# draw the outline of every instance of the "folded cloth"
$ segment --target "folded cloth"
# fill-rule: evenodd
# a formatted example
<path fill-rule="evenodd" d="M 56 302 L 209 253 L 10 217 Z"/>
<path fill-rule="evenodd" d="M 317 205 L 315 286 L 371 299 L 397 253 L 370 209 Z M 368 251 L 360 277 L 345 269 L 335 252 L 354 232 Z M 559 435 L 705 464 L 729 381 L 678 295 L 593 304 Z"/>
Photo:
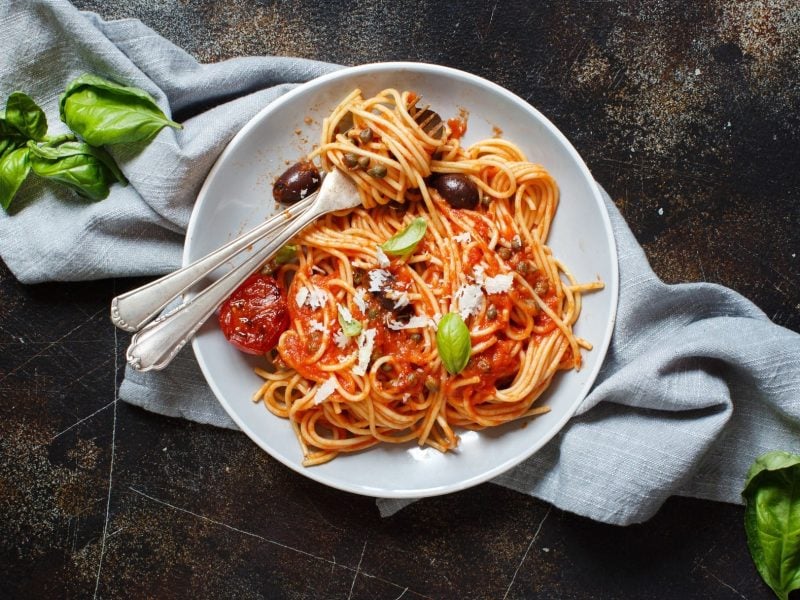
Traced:
<path fill-rule="evenodd" d="M 610 198 L 604 193 L 617 241 L 621 276 L 618 315 L 611 347 L 594 389 L 562 432 L 530 459 L 493 481 L 548 501 L 560 508 L 609 523 L 626 524 L 647 520 L 671 494 L 738 503 L 743 478 L 754 457 L 773 448 L 800 453 L 800 335 L 773 324 L 756 306 L 729 289 L 709 284 L 666 285 L 653 274 L 644 254 Z M 147 89 L 165 110 L 185 123 L 184 131 L 166 130 L 146 148 L 112 150 L 132 182 L 128 188 L 114 187 L 110 198 L 97 204 L 82 204 L 42 185 L 27 186 L 14 216 L 0 215 L 0 254 L 20 281 L 69 280 L 162 273 L 179 265 L 181 241 L 195 195 L 209 167 L 230 138 L 256 111 L 295 84 L 331 70 L 335 66 L 303 60 L 260 57 L 203 66 L 136 20 L 107 22 L 62 3 L 12 3 L 15 9 L 0 9 L 0 28 L 7 47 L 0 61 L 0 90 L 25 89 L 44 105 L 52 124 L 56 119 L 56 96 L 68 80 L 86 70 Z M 190 350 L 184 350 L 165 372 L 143 374 L 128 369 L 118 397 L 158 413 L 230 428 L 236 427 L 207 388 Z M 410 501 L 378 500 L 382 514 L 389 515 Z"/>

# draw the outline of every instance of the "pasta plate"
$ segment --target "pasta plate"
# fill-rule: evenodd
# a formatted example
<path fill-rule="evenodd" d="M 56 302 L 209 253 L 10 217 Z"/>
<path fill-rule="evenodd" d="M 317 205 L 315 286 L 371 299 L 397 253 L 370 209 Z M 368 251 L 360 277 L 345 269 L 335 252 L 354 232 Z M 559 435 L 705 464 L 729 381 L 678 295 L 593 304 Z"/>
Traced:
<path fill-rule="evenodd" d="M 559 373 L 539 403 L 550 406 L 550 413 L 482 431 L 461 431 L 458 449 L 445 453 L 411 443 L 400 445 L 384 444 L 313 467 L 302 467 L 302 451 L 289 422 L 272 414 L 261 404 L 250 400 L 262 381 L 253 371 L 264 359 L 240 353 L 225 340 L 214 318 L 203 326 L 192 342 L 201 369 L 216 397 L 240 428 L 272 457 L 305 476 L 332 487 L 369 496 L 398 498 L 430 496 L 453 492 L 487 481 L 525 460 L 547 443 L 563 428 L 591 389 L 610 343 L 617 306 L 618 278 L 616 250 L 609 217 L 597 185 L 577 152 L 558 129 L 529 104 L 503 88 L 471 74 L 444 67 L 417 63 L 380 63 L 341 70 L 301 85 L 267 106 L 247 123 L 218 158 L 199 194 L 188 228 L 183 259 L 186 265 L 268 218 L 276 209 L 271 190 L 274 179 L 292 163 L 307 154 L 318 140 L 322 121 L 345 95 L 357 87 L 370 95 L 389 87 L 414 91 L 444 118 L 468 114 L 468 126 L 463 145 L 499 134 L 521 147 L 530 161 L 542 164 L 558 182 L 561 200 L 548 241 L 555 255 L 567 265 L 579 281 L 604 281 L 603 291 L 584 295 L 582 313 L 575 327 L 575 334 L 592 342 L 594 349 L 584 352 L 582 369 Z"/>

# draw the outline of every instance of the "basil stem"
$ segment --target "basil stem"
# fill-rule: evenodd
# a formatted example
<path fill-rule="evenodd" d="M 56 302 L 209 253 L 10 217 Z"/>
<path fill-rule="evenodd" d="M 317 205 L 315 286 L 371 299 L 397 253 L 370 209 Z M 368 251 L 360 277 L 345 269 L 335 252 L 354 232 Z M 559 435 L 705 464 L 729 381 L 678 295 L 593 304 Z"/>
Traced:
<path fill-rule="evenodd" d="M 459 314 L 451 312 L 444 316 L 439 322 L 436 337 L 437 346 L 439 355 L 446 370 L 451 374 L 457 374 L 465 368 L 469 360 L 471 352 L 471 342 L 469 330 Z"/>
<path fill-rule="evenodd" d="M 380 246 L 387 255 L 398 256 L 405 256 L 413 252 L 426 233 L 427 227 L 427 222 L 424 218 L 418 217 L 410 222 L 408 226 L 385 242 Z"/>
<path fill-rule="evenodd" d="M 60 98 L 59 106 L 61 119 L 88 143 L 94 146 L 109 144 L 138 142 L 151 139 L 165 126 L 181 129 L 181 125 L 167 118 L 150 95 L 143 90 L 133 87 L 123 86 L 91 74 L 84 74 L 70 83 Z"/>
<path fill-rule="evenodd" d="M 770 452 L 759 457 L 750 468 L 742 494 L 745 501 L 745 527 L 749 549 L 757 570 L 764 580 L 781 600 L 788 600 L 790 591 L 800 589 L 800 490 L 800 456 L 784 452 Z"/>
<path fill-rule="evenodd" d="M 337 306 L 338 320 L 342 328 L 343 333 L 348 337 L 357 337 L 361 332 L 363 327 L 361 322 L 353 318 L 352 314 L 348 308 L 340 304 Z"/>
<path fill-rule="evenodd" d="M 29 151 L 27 147 L 23 147 L 12 151 L 5 156 L 0 161 L 0 205 L 7 211 L 13 198 L 21 185 L 27 177 L 30 170 Z"/>
<path fill-rule="evenodd" d="M 79 194 L 92 200 L 102 200 L 108 196 L 110 184 L 117 180 L 124 185 L 128 183 L 111 156 L 101 149 L 92 147 L 85 143 L 74 141 L 66 141 L 56 146 L 40 145 L 29 142 L 31 168 L 38 175 L 64 184 L 73 189 Z"/>
<path fill-rule="evenodd" d="M 45 113 L 34 101 L 31 97 L 24 93 L 19 91 L 12 92 L 7 100 L 5 115 L 5 121 L 26 137 L 37 141 L 43 139 L 47 132 L 48 125 Z"/>

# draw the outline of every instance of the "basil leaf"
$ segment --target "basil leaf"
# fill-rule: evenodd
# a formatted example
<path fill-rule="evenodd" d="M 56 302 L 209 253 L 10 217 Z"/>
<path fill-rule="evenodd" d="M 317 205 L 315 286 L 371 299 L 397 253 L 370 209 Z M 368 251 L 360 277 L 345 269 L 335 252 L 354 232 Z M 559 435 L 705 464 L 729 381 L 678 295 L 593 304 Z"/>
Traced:
<path fill-rule="evenodd" d="M 770 452 L 759 457 L 750 468 L 742 494 L 745 500 L 745 527 L 749 549 L 758 572 L 779 598 L 788 600 L 790 591 L 800 589 L 800 510 L 800 456 L 784 452 Z"/>
<path fill-rule="evenodd" d="M 27 147 L 23 147 L 13 151 L 0 160 L 0 205 L 7 210 L 19 188 L 26 178 L 30 170 L 29 151 Z"/>
<path fill-rule="evenodd" d="M 344 334 L 349 337 L 357 337 L 361 332 L 363 327 L 361 322 L 353 318 L 352 314 L 348 308 L 340 304 L 338 306 L 338 320 L 342 328 Z"/>
<path fill-rule="evenodd" d="M 182 129 L 181 125 L 167 118 L 150 95 L 143 90 L 133 87 L 123 86 L 91 74 L 84 74 L 70 83 L 60 98 L 60 118 L 87 142 L 94 146 L 109 144 L 137 142 L 150 139 L 166 126 Z"/>
<path fill-rule="evenodd" d="M 112 157 L 101 149 L 92 147 L 83 142 L 67 141 L 56 146 L 40 145 L 29 142 L 31 168 L 38 175 L 64 184 L 73 189 L 80 195 L 95 201 L 105 199 L 109 193 L 109 185 L 116 181 L 127 185 L 127 180 L 116 165 Z"/>
<path fill-rule="evenodd" d="M 459 314 L 450 312 L 439 321 L 436 339 L 439 355 L 447 371 L 451 374 L 456 374 L 462 371 L 468 363 L 471 352 L 471 343 L 469 330 Z"/>
<path fill-rule="evenodd" d="M 15 91 L 8 97 L 6 106 L 5 119 L 7 122 L 21 133 L 30 139 L 39 140 L 43 139 L 47 132 L 47 121 L 45 113 L 34 101 L 31 97 L 24 93 L 19 91 Z"/>
<path fill-rule="evenodd" d="M 427 227 L 427 221 L 423 218 L 417 217 L 404 229 L 385 242 L 380 246 L 387 255 L 398 256 L 405 256 L 413 252 L 426 233 Z"/>
<path fill-rule="evenodd" d="M 23 135 L 14 127 L 9 123 L 5 117 L 5 111 L 0 111 L 0 160 L 16 149 L 24 146 L 27 142 L 27 138 Z"/>
<path fill-rule="evenodd" d="M 278 265 L 285 264 L 292 261 L 296 257 L 297 251 L 297 246 L 288 244 L 281 247 L 273 257 L 273 261 Z"/>

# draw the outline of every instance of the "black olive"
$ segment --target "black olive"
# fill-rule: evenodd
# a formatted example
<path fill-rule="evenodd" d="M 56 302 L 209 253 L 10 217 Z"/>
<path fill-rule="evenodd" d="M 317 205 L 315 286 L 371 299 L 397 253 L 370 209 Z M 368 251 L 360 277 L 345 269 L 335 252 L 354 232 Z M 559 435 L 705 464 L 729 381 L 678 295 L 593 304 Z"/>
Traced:
<path fill-rule="evenodd" d="M 282 203 L 295 203 L 305 198 L 319 188 L 321 180 L 319 172 L 314 164 L 309 161 L 300 161 L 289 168 L 276 180 L 273 189 L 273 196 L 276 201 Z"/>
<path fill-rule="evenodd" d="M 467 176 L 460 174 L 451 174 L 440 174 L 432 178 L 431 185 L 448 203 L 451 207 L 460 209 L 464 208 L 469 209 L 473 209 L 477 207 L 479 202 L 479 192 L 477 187 Z"/>

